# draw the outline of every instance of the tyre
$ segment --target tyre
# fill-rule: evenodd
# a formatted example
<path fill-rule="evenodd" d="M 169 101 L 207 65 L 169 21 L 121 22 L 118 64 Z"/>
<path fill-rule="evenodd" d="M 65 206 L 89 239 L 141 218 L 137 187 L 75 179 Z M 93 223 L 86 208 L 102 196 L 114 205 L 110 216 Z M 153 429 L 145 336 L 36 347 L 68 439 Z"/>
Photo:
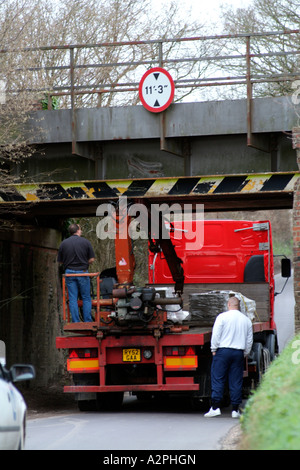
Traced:
<path fill-rule="evenodd" d="M 264 369 L 263 352 L 263 347 L 261 343 L 255 342 L 253 345 L 252 349 L 253 349 L 254 360 L 256 363 L 256 371 L 254 375 L 254 379 L 255 387 L 260 383 Z"/>
<path fill-rule="evenodd" d="M 203 397 L 192 396 L 189 400 L 191 408 L 194 411 L 201 411 L 201 412 L 209 409 L 210 405 L 210 398 L 208 397 Z"/>
<path fill-rule="evenodd" d="M 120 409 L 122 405 L 123 401 L 123 392 L 104 392 L 102 393 L 97 393 L 97 407 L 98 411 L 115 411 Z"/>
<path fill-rule="evenodd" d="M 265 346 L 269 351 L 270 355 L 270 361 L 272 362 L 275 357 L 276 353 L 276 338 L 275 334 L 271 333 L 269 334 L 268 334 L 266 339 Z"/>
<path fill-rule="evenodd" d="M 78 407 L 80 411 L 97 411 L 97 404 L 96 400 L 80 400 L 76 403 L 78 403 Z"/>

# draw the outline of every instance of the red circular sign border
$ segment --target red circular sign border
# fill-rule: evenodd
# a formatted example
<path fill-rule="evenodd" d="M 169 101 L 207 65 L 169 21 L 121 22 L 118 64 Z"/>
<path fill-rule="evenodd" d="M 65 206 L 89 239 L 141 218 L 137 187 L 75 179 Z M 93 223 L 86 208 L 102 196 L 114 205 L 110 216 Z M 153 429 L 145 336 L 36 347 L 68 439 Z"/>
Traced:
<path fill-rule="evenodd" d="M 173 80 L 169 72 L 164 69 L 160 67 L 155 67 L 150 69 L 146 72 L 145 73 L 141 79 L 139 86 L 139 96 L 141 101 L 143 105 L 147 110 L 152 112 L 157 113 L 161 112 L 168 108 L 171 103 L 173 100 L 175 92 L 175 85 Z M 149 106 L 144 99 L 142 93 L 142 87 L 145 80 L 148 76 L 149 75 L 154 72 L 158 72 L 162 73 L 166 75 L 170 82 L 171 88 L 171 92 L 169 100 L 162 107 L 156 108 Z"/>

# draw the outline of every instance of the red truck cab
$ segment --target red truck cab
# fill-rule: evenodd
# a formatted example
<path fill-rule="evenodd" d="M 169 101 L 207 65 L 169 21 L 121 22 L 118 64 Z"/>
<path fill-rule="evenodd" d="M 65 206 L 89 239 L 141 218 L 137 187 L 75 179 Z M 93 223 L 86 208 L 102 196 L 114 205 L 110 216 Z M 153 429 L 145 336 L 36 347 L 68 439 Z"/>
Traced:
<path fill-rule="evenodd" d="M 185 296 L 193 289 L 218 290 L 232 290 L 241 293 L 250 298 L 256 297 L 257 309 L 257 321 L 265 323 L 264 328 L 275 329 L 274 314 L 274 271 L 271 226 L 269 221 L 211 220 L 199 220 L 197 221 L 174 222 L 170 231 L 170 236 L 184 268 L 184 288 Z M 149 262 L 149 281 L 155 284 L 172 285 L 172 276 L 162 254 L 150 253 Z M 201 248 L 193 247 L 193 243 L 185 237 L 186 232 L 196 233 L 203 231 Z M 264 292 L 264 300 L 257 296 L 257 283 L 259 289 Z M 187 249 L 188 243 L 192 248 Z"/>

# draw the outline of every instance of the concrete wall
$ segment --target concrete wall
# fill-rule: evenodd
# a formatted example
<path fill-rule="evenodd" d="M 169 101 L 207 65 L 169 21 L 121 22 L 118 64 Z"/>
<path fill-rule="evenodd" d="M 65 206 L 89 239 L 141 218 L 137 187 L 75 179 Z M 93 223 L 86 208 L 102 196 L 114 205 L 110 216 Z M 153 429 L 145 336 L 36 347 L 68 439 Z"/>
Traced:
<path fill-rule="evenodd" d="M 300 180 L 299 178 L 295 186 L 294 195 L 293 220 L 293 249 L 294 271 L 294 285 L 295 307 L 295 332 L 300 332 Z M 294 148 L 296 149 L 297 157 L 297 163 L 300 170 L 300 128 L 295 128 L 293 131 L 293 138 Z"/>
<path fill-rule="evenodd" d="M 172 104 L 165 113 L 165 129 L 167 138 L 175 138 L 247 134 L 247 100 L 226 100 L 202 102 Z M 76 142 L 102 142 L 106 141 L 160 139 L 160 120 L 159 115 L 149 112 L 142 106 L 127 106 L 125 107 L 85 108 L 76 110 Z M 298 120 L 299 105 L 294 105 L 289 95 L 275 98 L 257 98 L 252 101 L 253 112 L 252 117 L 252 132 L 261 134 L 281 132 L 292 129 L 296 124 Z M 30 122 L 30 135 L 34 135 L 33 143 L 39 144 L 70 143 L 72 139 L 72 115 L 70 109 L 35 111 Z"/>
<path fill-rule="evenodd" d="M 27 177 L 35 181 L 68 181 L 102 179 L 161 177 L 224 174 L 234 174 L 246 172 L 294 171 L 297 167 L 289 133 L 296 124 L 300 109 L 292 104 L 290 96 L 253 99 L 252 128 L 255 140 L 259 141 L 258 149 L 247 145 L 247 100 L 230 100 L 210 102 L 180 103 L 173 104 L 164 112 L 165 137 L 167 149 L 176 153 L 161 151 L 161 116 L 148 111 L 142 106 L 82 109 L 75 109 L 74 136 L 72 136 L 72 111 L 67 109 L 38 111 L 33 113 L 30 123 L 30 134 L 35 136 L 33 143 L 37 145 L 37 153 L 16 170 L 20 176 L 26 170 Z M 76 155 L 72 153 L 72 137 L 76 140 Z"/>
<path fill-rule="evenodd" d="M 181 156 L 160 150 L 160 139 L 128 140 L 84 143 L 80 144 L 81 150 L 89 148 L 94 159 L 90 159 L 75 155 L 71 155 L 71 145 L 66 143 L 58 144 L 46 144 L 43 155 L 36 154 L 18 166 L 15 171 L 18 177 L 26 171 L 29 178 L 36 182 L 57 181 L 62 182 L 66 181 L 139 178 L 229 174 L 281 171 L 298 171 L 295 155 L 289 136 L 278 133 L 273 136 L 276 140 L 276 148 L 274 152 L 266 152 L 247 146 L 247 136 L 243 134 L 233 135 L 194 137 L 187 139 L 176 139 L 177 150 L 182 152 Z M 184 157 L 185 147 L 189 148 L 185 159 Z M 173 141 L 167 143 L 172 147 Z"/>
<path fill-rule="evenodd" d="M 14 231 L 6 230 L 0 232 L 0 339 L 6 342 L 6 360 L 8 367 L 14 363 L 32 363 L 36 369 L 36 379 L 31 383 L 37 386 L 46 386 L 62 378 L 64 363 L 62 353 L 56 350 L 55 343 L 56 336 L 62 332 L 61 285 L 58 273 L 57 256 L 57 248 L 60 242 L 60 232 L 51 229 L 32 227 L 14 227 Z"/>

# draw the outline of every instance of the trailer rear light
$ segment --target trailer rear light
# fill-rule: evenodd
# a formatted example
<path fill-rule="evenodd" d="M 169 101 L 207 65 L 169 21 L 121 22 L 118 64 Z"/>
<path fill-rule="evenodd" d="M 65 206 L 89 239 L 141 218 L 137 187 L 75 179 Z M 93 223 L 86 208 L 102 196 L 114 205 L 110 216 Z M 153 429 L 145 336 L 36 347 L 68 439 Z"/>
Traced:
<path fill-rule="evenodd" d="M 67 370 L 70 372 L 98 372 L 99 370 L 99 361 L 97 358 L 93 359 L 82 359 L 78 358 L 76 359 L 68 359 L 67 362 Z"/>
<path fill-rule="evenodd" d="M 185 355 L 187 356 L 191 356 L 195 355 L 195 348 L 191 346 L 187 347 L 186 346 L 186 350 Z"/>
<path fill-rule="evenodd" d="M 179 370 L 194 370 L 197 368 L 198 364 L 198 360 L 197 356 L 168 356 L 164 357 L 164 369 L 167 370 L 174 370 L 172 371 Z"/>
<path fill-rule="evenodd" d="M 69 357 L 67 361 L 67 370 L 70 372 L 95 372 L 99 370 L 98 349 L 96 348 L 88 349 L 90 348 L 80 348 L 76 349 L 69 349 Z"/>
<path fill-rule="evenodd" d="M 79 349 L 73 349 L 69 350 L 69 357 L 70 359 L 79 358 L 85 359 L 86 358 L 94 358 L 98 357 L 98 350 L 95 348 L 91 349 L 81 348 Z"/>
<path fill-rule="evenodd" d="M 78 358 L 78 356 L 77 351 L 73 349 L 74 350 L 69 350 L 69 358 Z"/>
<path fill-rule="evenodd" d="M 191 356 L 195 355 L 195 351 L 194 347 L 190 346 L 177 346 L 173 347 L 169 346 L 164 348 L 164 356 Z"/>
<path fill-rule="evenodd" d="M 195 348 L 191 346 L 181 346 L 171 347 L 169 346 L 164 348 L 164 369 L 167 370 L 195 370 L 198 365 L 198 358 L 195 354 Z"/>

